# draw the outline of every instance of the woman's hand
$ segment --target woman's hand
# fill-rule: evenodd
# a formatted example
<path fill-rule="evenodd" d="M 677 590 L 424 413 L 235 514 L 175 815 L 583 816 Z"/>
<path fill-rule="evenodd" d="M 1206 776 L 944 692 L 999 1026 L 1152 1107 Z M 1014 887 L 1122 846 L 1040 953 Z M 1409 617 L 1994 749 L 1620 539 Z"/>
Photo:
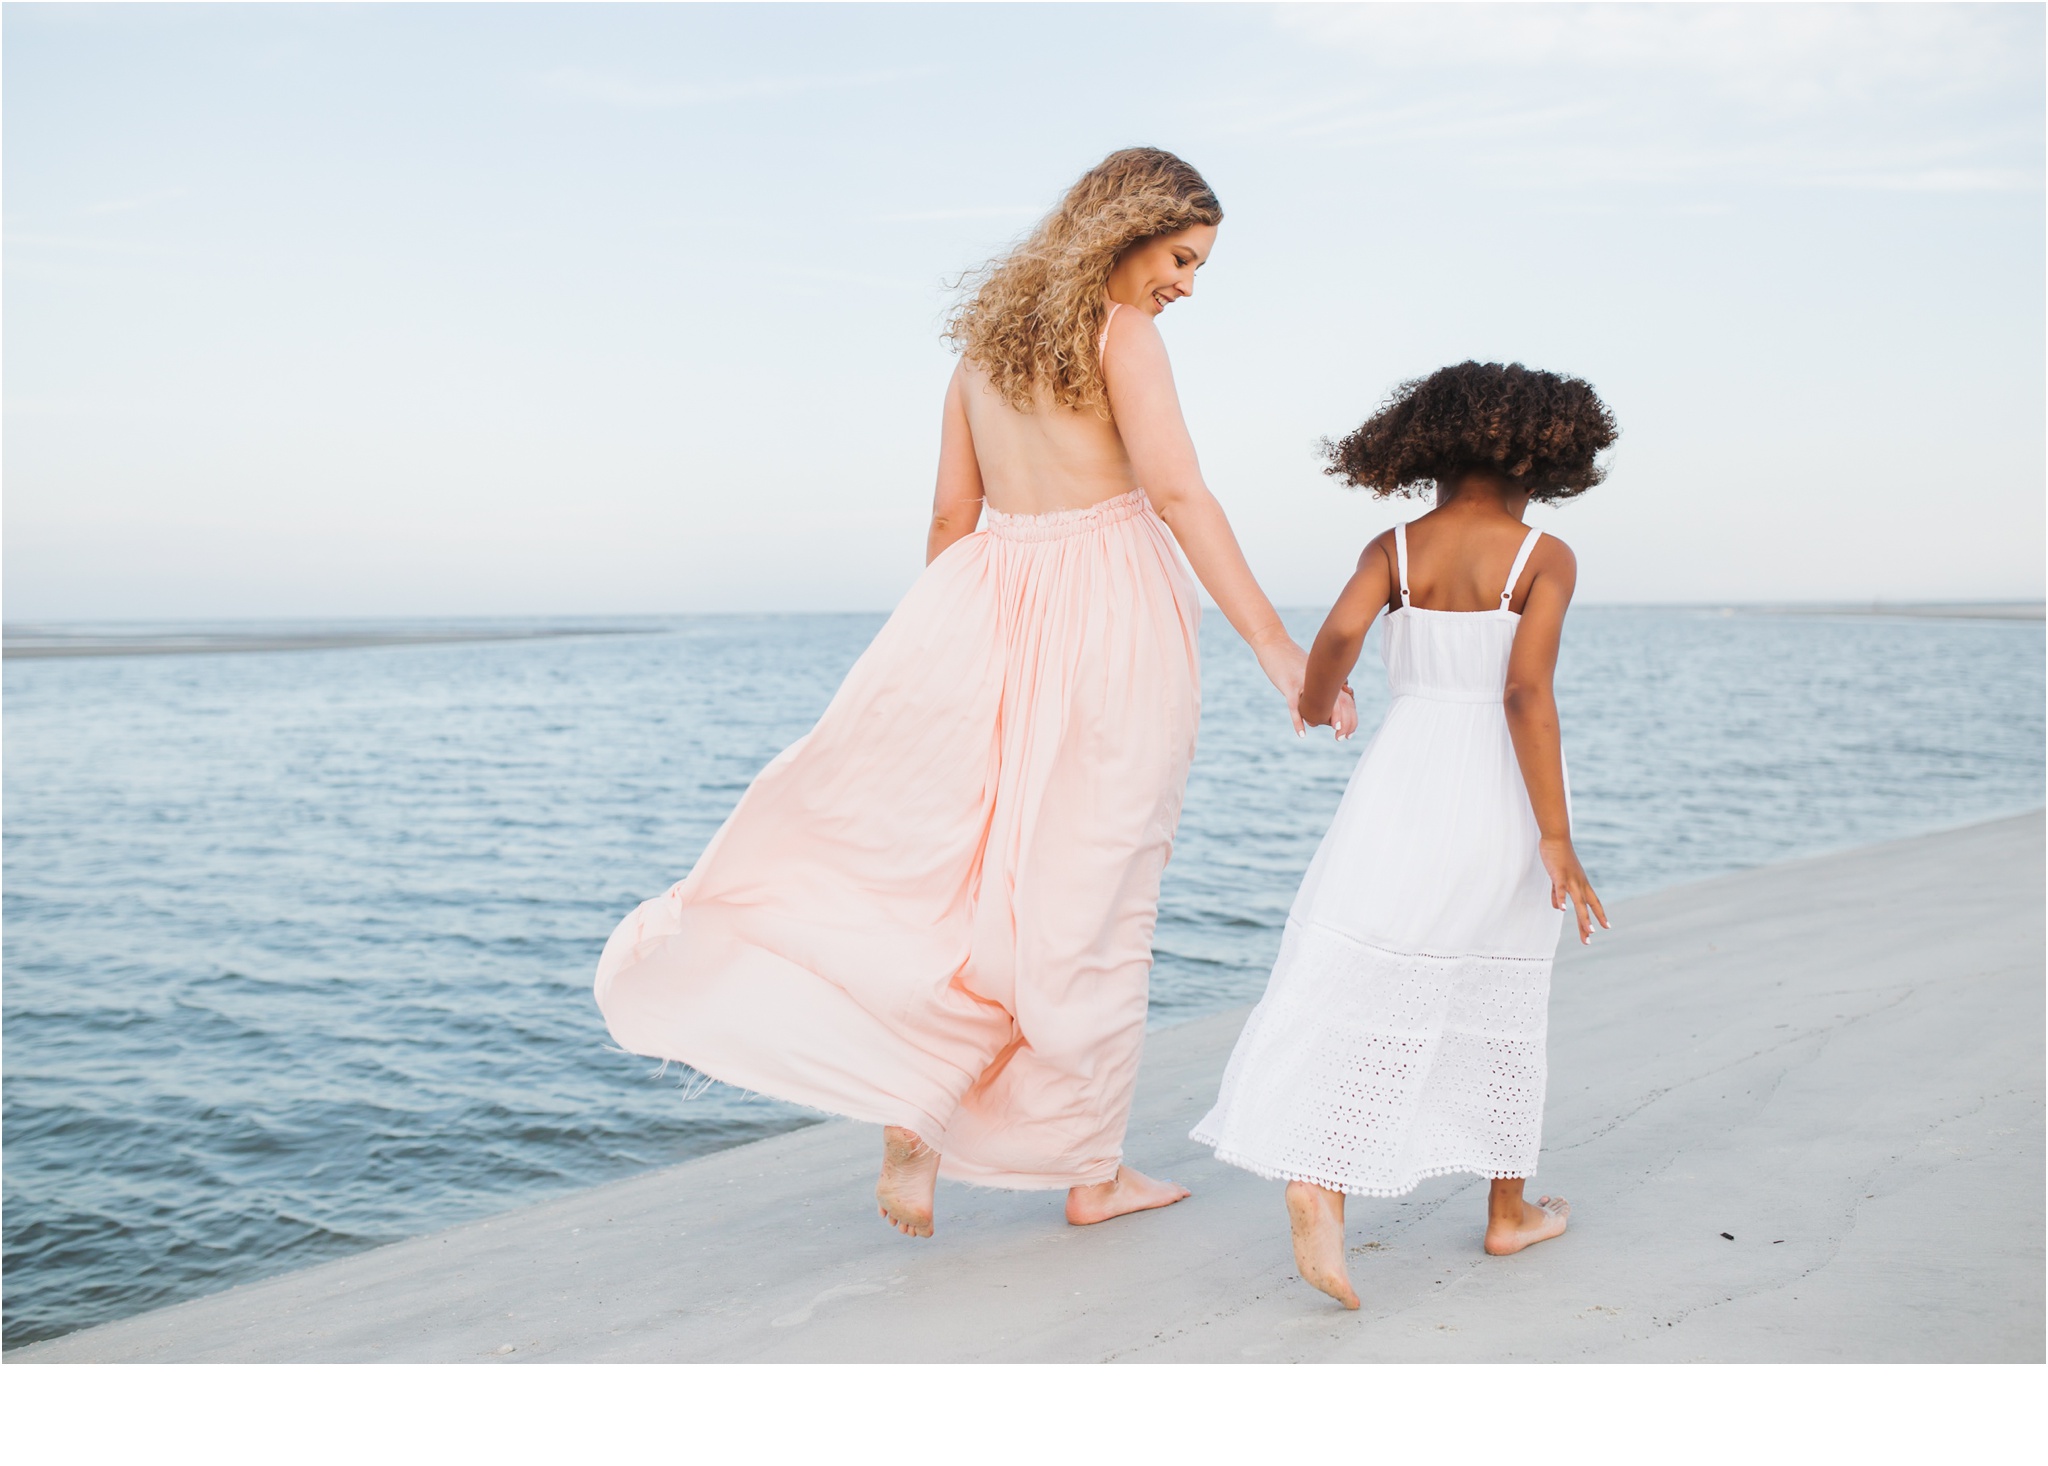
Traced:
<path fill-rule="evenodd" d="M 1254 647 L 1262 669 L 1285 702 L 1298 737 L 1305 735 L 1306 727 L 1298 708 L 1306 673 L 1307 652 L 1283 633 L 1261 642 Z"/>
<path fill-rule="evenodd" d="M 1611 930 L 1611 926 L 1568 838 L 1544 838 L 1539 843 L 1540 858 L 1552 883 L 1551 901 L 1554 909 L 1565 910 L 1569 907 L 1577 921 L 1582 944 L 1589 944 L 1593 921 L 1597 919 L 1602 928 Z"/>
<path fill-rule="evenodd" d="M 1291 682 L 1283 682 L 1271 666 L 1267 666 L 1268 674 L 1284 697 L 1288 698 L 1298 736 L 1303 735 L 1308 727 L 1330 726 L 1338 740 L 1348 739 L 1356 730 L 1358 719 L 1353 691 L 1348 681 L 1341 683 L 1328 712 L 1322 715 L 1305 714 L 1302 707 L 1306 678 L 1308 655 L 1293 647 L 1298 660 Z M 1261 653 L 1262 666 L 1267 663 Z"/>

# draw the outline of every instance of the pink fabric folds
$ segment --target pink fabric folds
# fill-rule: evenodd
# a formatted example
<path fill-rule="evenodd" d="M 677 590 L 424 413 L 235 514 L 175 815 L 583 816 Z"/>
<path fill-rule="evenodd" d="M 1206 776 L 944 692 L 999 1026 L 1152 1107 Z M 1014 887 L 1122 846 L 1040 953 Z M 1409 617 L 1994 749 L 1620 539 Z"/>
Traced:
<path fill-rule="evenodd" d="M 1165 526 L 1139 491 L 1084 510 L 1036 516 L 998 514 L 931 564 L 851 671 L 816 727 L 762 770 L 686 879 L 626 917 L 609 940 L 596 973 L 596 997 L 614 1039 L 630 1052 L 682 1061 L 719 1080 L 829 1112 L 911 1127 L 942 1152 L 942 1174 L 994 1187 L 1053 1188 L 1110 1179 L 1117 1167 L 1142 1044 L 1158 887 L 1175 832 L 1198 723 L 1197 595 Z"/>

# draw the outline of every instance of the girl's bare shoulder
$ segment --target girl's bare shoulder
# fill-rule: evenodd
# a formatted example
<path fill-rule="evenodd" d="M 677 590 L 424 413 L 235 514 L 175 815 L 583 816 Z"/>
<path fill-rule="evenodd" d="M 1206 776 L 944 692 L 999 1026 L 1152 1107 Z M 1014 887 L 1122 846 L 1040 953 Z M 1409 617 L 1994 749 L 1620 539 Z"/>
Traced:
<path fill-rule="evenodd" d="M 1363 570 L 1376 563 L 1392 564 L 1396 552 L 1395 529 L 1389 528 L 1369 540 L 1361 552 L 1358 562 L 1358 569 Z"/>
<path fill-rule="evenodd" d="M 1576 574 L 1576 555 L 1566 542 L 1546 529 L 1531 552 L 1530 567 L 1540 574 Z"/>

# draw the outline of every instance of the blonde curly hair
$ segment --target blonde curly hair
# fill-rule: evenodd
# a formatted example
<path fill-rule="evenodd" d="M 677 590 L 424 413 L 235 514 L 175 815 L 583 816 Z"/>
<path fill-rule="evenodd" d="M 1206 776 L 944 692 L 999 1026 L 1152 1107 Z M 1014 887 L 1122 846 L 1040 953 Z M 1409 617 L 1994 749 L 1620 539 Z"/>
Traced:
<path fill-rule="evenodd" d="M 1107 314 L 1106 285 L 1118 258 L 1134 244 L 1192 227 L 1219 224 L 1224 214 L 1213 190 L 1193 167 L 1164 149 L 1142 147 L 1117 150 L 1083 175 L 1023 243 L 960 281 L 964 297 L 951 316 L 946 336 L 968 361 L 981 368 L 1006 402 L 1027 411 L 1046 395 L 1058 407 L 1108 414 L 1106 389 L 1097 352 L 1098 337 Z"/>

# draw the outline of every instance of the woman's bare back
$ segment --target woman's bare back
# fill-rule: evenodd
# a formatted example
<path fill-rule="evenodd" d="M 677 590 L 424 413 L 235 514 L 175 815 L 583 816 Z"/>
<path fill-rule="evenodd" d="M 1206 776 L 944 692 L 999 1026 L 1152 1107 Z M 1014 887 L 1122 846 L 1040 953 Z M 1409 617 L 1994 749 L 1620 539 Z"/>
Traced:
<path fill-rule="evenodd" d="M 959 370 L 961 393 L 987 506 L 1003 513 L 1029 515 L 1088 507 L 1138 488 L 1128 452 L 1113 420 L 1091 411 L 1062 409 L 1046 401 L 1026 412 L 1009 406 L 974 365 L 963 362 Z"/>

